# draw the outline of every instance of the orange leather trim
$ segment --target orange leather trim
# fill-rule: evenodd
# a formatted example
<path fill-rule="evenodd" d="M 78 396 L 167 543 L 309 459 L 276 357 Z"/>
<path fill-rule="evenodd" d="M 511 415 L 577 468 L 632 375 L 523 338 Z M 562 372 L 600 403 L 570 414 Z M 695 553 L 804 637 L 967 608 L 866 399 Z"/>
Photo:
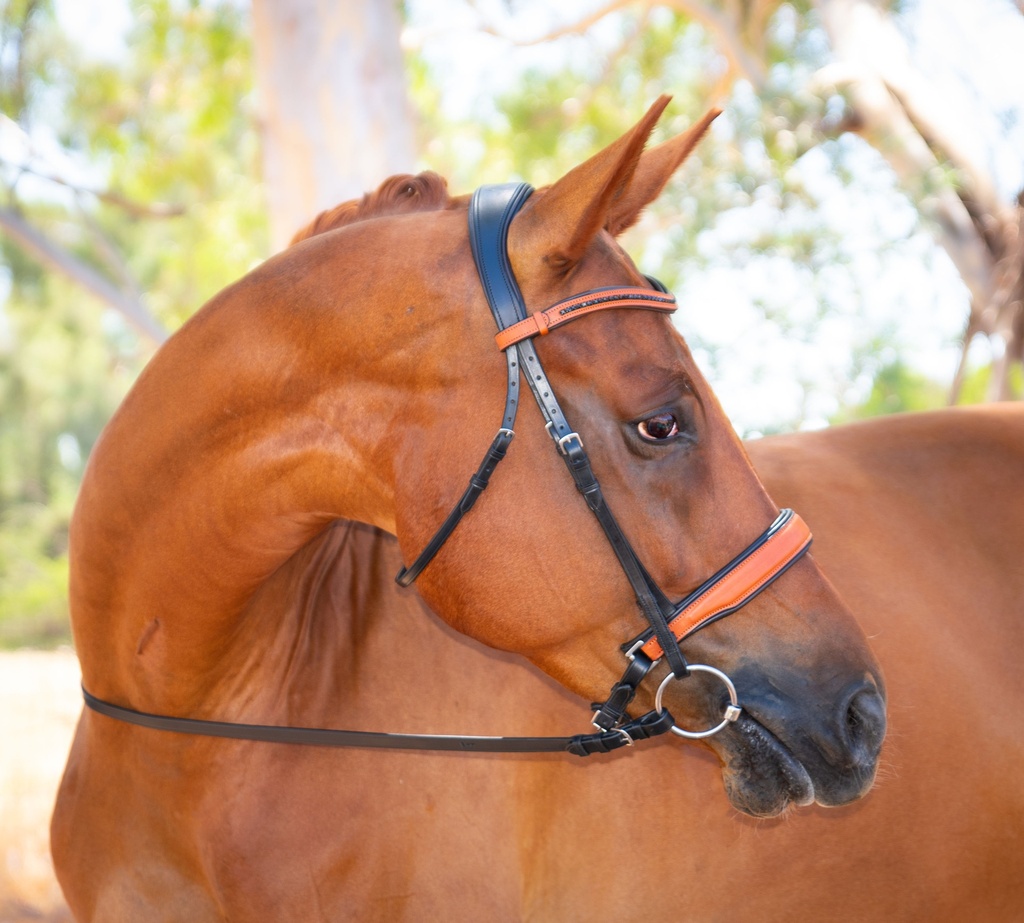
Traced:
<path fill-rule="evenodd" d="M 504 350 L 525 339 L 544 334 L 556 327 L 591 313 L 602 310 L 627 308 L 649 310 L 668 313 L 676 311 L 676 303 L 673 295 L 644 288 L 625 287 L 587 292 L 558 303 L 543 311 L 538 312 L 498 333 L 494 338 L 500 350 Z"/>
<path fill-rule="evenodd" d="M 670 621 L 670 627 L 677 640 L 681 640 L 717 614 L 740 605 L 804 550 L 812 538 L 810 530 L 801 518 L 794 514 L 787 524 L 757 550 Z M 662 657 L 664 651 L 656 638 L 652 638 L 640 649 L 653 660 Z"/>

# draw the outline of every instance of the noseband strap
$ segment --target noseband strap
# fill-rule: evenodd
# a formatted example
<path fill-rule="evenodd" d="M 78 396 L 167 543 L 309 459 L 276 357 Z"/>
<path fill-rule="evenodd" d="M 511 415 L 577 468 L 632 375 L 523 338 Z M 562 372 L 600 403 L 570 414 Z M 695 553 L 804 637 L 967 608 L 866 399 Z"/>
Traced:
<path fill-rule="evenodd" d="M 669 625 L 675 639 L 680 642 L 700 629 L 738 610 L 780 576 L 807 551 L 812 541 L 811 532 L 802 519 L 790 509 L 782 511 L 771 527 L 742 553 L 679 603 Z M 646 639 L 640 650 L 652 660 L 657 660 L 663 653 L 659 640 L 648 632 L 640 638 Z"/>

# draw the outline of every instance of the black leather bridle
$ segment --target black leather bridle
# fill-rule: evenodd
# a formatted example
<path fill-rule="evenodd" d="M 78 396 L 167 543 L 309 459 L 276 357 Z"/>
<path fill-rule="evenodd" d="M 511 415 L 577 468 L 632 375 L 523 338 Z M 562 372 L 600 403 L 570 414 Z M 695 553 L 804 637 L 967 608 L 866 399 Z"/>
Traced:
<path fill-rule="evenodd" d="M 343 747 L 508 752 L 550 752 L 563 750 L 582 756 L 616 749 L 670 730 L 684 737 L 703 737 L 718 732 L 741 713 L 735 689 L 728 677 L 715 668 L 685 661 L 678 640 L 745 605 L 801 557 L 810 545 L 810 534 L 791 510 L 784 510 L 770 527 L 728 565 L 678 603 L 672 603 L 650 576 L 606 503 L 579 434 L 568 424 L 527 332 L 504 348 L 508 370 L 506 398 L 501 426 L 465 492 L 419 556 L 395 577 L 400 586 L 408 587 L 429 564 L 486 487 L 512 441 L 519 402 L 521 378 L 524 374 L 550 434 L 575 484 L 603 530 L 635 594 L 638 606 L 651 627 L 622 646 L 628 665 L 604 702 L 594 704 L 593 724 L 598 732 L 567 737 L 475 737 L 456 735 L 400 734 L 217 722 L 144 713 L 98 699 L 82 688 L 87 707 L 109 717 L 154 729 L 226 738 Z M 480 187 L 473 195 L 469 209 L 470 242 L 477 269 L 499 332 L 522 327 L 529 317 L 508 257 L 507 236 L 513 219 L 534 190 L 527 183 Z M 721 723 L 708 731 L 688 732 L 676 727 L 670 713 L 660 707 L 665 683 L 688 676 L 691 670 L 713 673 L 726 685 L 730 700 Z M 566 322 L 596 309 L 627 308 L 672 311 L 676 301 L 658 281 L 649 278 L 653 289 L 599 289 L 583 293 L 534 316 L 536 333 L 547 333 L 547 325 Z M 670 670 L 658 691 L 655 709 L 631 721 L 626 713 L 639 685 L 662 655 Z M 773 553 L 767 566 L 756 561 L 770 547 L 777 547 L 784 536 L 788 550 Z M 733 575 L 749 571 L 738 592 L 728 586 Z M 798 524 L 803 530 L 787 536 Z"/>

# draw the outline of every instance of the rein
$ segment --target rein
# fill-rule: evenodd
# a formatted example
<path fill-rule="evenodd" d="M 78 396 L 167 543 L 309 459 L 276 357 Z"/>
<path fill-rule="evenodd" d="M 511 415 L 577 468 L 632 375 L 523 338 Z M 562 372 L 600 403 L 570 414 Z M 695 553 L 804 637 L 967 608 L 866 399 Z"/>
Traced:
<path fill-rule="evenodd" d="M 670 731 L 682 737 L 703 738 L 719 732 L 742 713 L 736 691 L 729 677 L 713 666 L 686 663 L 678 642 L 709 624 L 738 610 L 772 583 L 806 552 L 811 542 L 810 530 L 792 510 L 783 510 L 769 528 L 733 560 L 679 603 L 672 603 L 649 574 L 606 503 L 579 434 L 567 422 L 531 340 L 597 310 L 634 309 L 672 313 L 677 301 L 657 280 L 647 278 L 655 288 L 614 287 L 586 291 L 529 316 L 506 252 L 510 223 L 534 190 L 527 183 L 482 187 L 473 194 L 469 210 L 470 243 L 477 269 L 498 329 L 496 344 L 505 353 L 508 375 L 503 421 L 469 486 L 419 556 L 395 577 L 400 586 L 408 587 L 428 565 L 486 487 L 514 437 L 522 371 L 545 420 L 546 427 L 578 489 L 601 526 L 631 586 L 650 628 L 621 647 L 628 661 L 624 673 L 603 703 L 595 703 L 592 723 L 598 732 L 567 737 L 494 737 L 387 733 L 247 724 L 174 717 L 141 712 L 98 699 L 83 688 L 84 704 L 101 715 L 147 728 L 196 735 L 269 742 L 324 746 L 474 752 L 569 752 L 580 756 L 609 751 Z M 730 701 L 718 726 L 697 732 L 677 728 L 670 713 L 660 705 L 668 682 L 687 677 L 691 671 L 711 673 L 725 685 Z M 626 711 L 641 682 L 663 656 L 670 669 L 657 691 L 655 709 L 630 721 Z"/>

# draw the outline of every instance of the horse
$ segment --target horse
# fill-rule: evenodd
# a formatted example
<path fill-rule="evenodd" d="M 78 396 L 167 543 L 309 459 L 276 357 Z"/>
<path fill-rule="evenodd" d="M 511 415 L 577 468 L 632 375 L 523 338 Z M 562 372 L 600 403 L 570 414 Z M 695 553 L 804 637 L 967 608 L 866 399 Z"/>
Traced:
<path fill-rule="evenodd" d="M 107 427 L 88 463 L 72 522 L 70 604 L 86 699 L 54 811 L 50 837 L 57 874 L 76 920 L 633 920 L 655 915 L 688 920 L 814 920 L 1015 919 L 1022 904 L 1019 844 L 1024 798 L 1011 766 L 1021 750 L 1019 673 L 1012 662 L 1024 584 L 1018 553 L 1024 511 L 1016 485 L 1024 456 L 1024 417 L 1016 407 L 918 417 L 741 444 L 668 315 L 672 298 L 639 272 L 615 240 L 670 181 L 716 113 L 674 138 L 647 149 L 664 97 L 627 134 L 544 190 L 512 189 L 495 215 L 430 174 L 392 179 L 373 195 L 320 216 L 293 244 L 215 297 L 158 351 Z M 462 734 L 462 752 L 329 747 L 273 742 L 293 728 L 389 732 L 404 745 L 441 731 Z M 567 752 L 488 752 L 482 734 L 556 739 L 592 719 L 597 731 L 568 738 Z M 521 364 L 536 403 L 512 388 Z"/>

